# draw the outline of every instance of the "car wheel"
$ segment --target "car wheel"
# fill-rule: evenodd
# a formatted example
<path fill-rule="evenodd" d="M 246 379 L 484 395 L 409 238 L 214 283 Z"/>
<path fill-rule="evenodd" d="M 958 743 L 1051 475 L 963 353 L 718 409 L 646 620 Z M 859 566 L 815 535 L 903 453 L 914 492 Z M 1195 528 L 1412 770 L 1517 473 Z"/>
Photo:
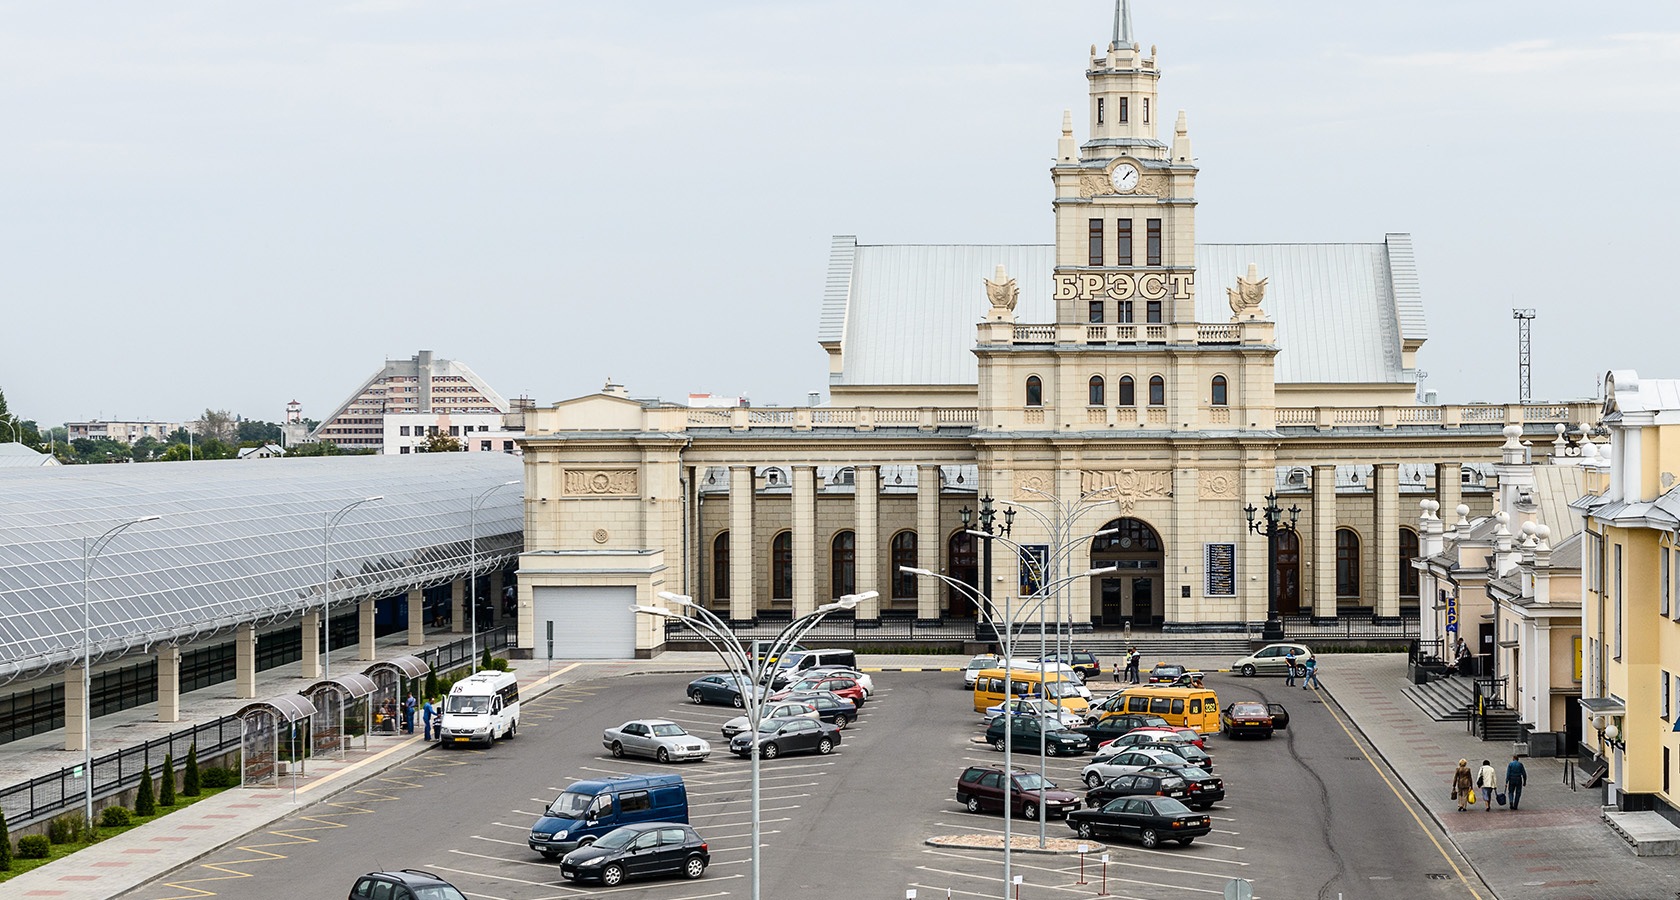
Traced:
<path fill-rule="evenodd" d="M 704 697 L 701 691 L 697 690 L 692 691 L 689 696 L 691 701 L 695 704 L 702 704 L 704 701 Z"/>
<path fill-rule="evenodd" d="M 1045 747 L 1045 756 L 1054 757 L 1059 755 L 1059 748 L 1054 744 L 1047 743 Z"/>
<path fill-rule="evenodd" d="M 1146 828 L 1140 831 L 1139 836 L 1140 842 L 1145 849 L 1152 849 L 1158 846 L 1159 842 L 1159 836 L 1155 830 Z"/>
<path fill-rule="evenodd" d="M 971 813 L 977 813 L 981 812 L 981 804 L 977 797 L 968 796 L 964 802 L 966 809 Z"/>
<path fill-rule="evenodd" d="M 775 759 L 779 754 L 779 748 L 774 742 L 759 745 L 761 758 L 768 759 Z"/>
<path fill-rule="evenodd" d="M 696 855 L 688 858 L 685 864 L 684 870 L 684 874 L 687 878 L 694 879 L 700 878 L 703 874 L 706 867 L 705 861 L 700 856 Z"/>
<path fill-rule="evenodd" d="M 587 836 L 589 837 L 580 838 L 578 842 L 578 847 L 581 848 L 590 846 L 595 842 L 596 838 L 592 836 Z"/>
<path fill-rule="evenodd" d="M 1035 821 L 1038 816 L 1038 809 L 1036 804 L 1028 802 L 1023 804 L 1022 809 L 1022 817 L 1030 821 Z"/>
<path fill-rule="evenodd" d="M 827 755 L 832 751 L 833 747 L 831 740 L 827 738 L 823 738 L 817 746 L 817 752 L 821 755 Z"/>
<path fill-rule="evenodd" d="M 623 748 L 621 743 L 615 741 L 610 748 L 612 755 L 616 758 L 622 758 L 624 754 Z"/>
<path fill-rule="evenodd" d="M 737 694 L 732 697 L 732 705 L 736 708 L 743 708 L 743 697 L 739 694 Z"/>
<path fill-rule="evenodd" d="M 623 880 L 624 872 L 622 867 L 617 864 L 610 864 L 602 870 L 602 883 L 606 886 L 616 886 Z"/>
<path fill-rule="evenodd" d="M 845 729 L 850 722 L 850 719 L 844 715 L 837 715 L 832 723 L 839 729 Z"/>
<path fill-rule="evenodd" d="M 1212 809 L 1214 805 L 1212 802 L 1203 803 L 1197 804 L 1195 808 L 1200 811 L 1206 811 Z"/>
<path fill-rule="evenodd" d="M 993 742 L 993 748 L 1002 753 L 1005 749 L 1005 742 L 1001 737 Z"/>
<path fill-rule="evenodd" d="M 543 858 L 551 860 L 556 858 L 561 854 L 557 851 L 552 851 L 544 850 L 540 852 Z"/>
<path fill-rule="evenodd" d="M 1101 776 L 1096 772 L 1092 772 L 1085 775 L 1083 779 L 1088 788 L 1095 788 L 1101 784 L 1103 780 Z"/>
<path fill-rule="evenodd" d="M 1083 822 L 1078 825 L 1077 832 L 1081 838 L 1090 839 L 1094 838 L 1094 830 L 1091 824 L 1087 822 Z"/>
<path fill-rule="evenodd" d="M 1273 736 L 1273 731 L 1269 730 L 1263 733 L 1263 737 L 1270 740 Z"/>
<path fill-rule="evenodd" d="M 1256 671 L 1255 667 L 1251 664 L 1245 664 L 1241 670 L 1241 674 L 1245 677 L 1252 677 L 1255 675 Z"/>
<path fill-rule="evenodd" d="M 657 750 L 656 757 L 657 761 L 661 763 L 667 763 L 670 761 L 669 752 L 666 748 L 662 747 Z"/>
<path fill-rule="evenodd" d="M 1194 838 L 1192 837 L 1185 837 L 1176 840 L 1180 845 L 1187 847 L 1192 845 Z"/>

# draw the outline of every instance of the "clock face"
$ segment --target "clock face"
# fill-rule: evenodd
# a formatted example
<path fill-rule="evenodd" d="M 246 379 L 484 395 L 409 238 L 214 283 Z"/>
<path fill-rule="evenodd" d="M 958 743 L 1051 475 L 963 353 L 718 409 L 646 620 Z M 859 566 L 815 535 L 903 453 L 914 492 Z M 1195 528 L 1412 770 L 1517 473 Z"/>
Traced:
<path fill-rule="evenodd" d="M 1114 168 L 1111 172 L 1111 181 L 1116 190 L 1123 192 L 1129 191 L 1137 186 L 1139 179 L 1139 171 L 1133 164 L 1123 163 Z"/>

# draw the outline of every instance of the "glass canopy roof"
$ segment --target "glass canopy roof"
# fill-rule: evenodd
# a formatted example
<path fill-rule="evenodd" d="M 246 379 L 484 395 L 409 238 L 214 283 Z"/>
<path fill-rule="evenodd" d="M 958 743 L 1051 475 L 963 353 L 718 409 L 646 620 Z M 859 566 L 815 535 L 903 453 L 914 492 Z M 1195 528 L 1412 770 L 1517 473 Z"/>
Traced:
<path fill-rule="evenodd" d="M 50 670 L 81 658 L 83 637 L 82 552 L 111 527 L 144 516 L 162 517 L 129 527 L 111 538 L 91 563 L 88 581 L 90 647 L 95 659 L 148 650 L 161 641 L 188 640 L 243 624 L 267 625 L 321 606 L 326 568 L 324 533 L 327 518 L 363 497 L 384 497 L 347 511 L 333 528 L 330 546 L 330 601 L 335 607 L 451 581 L 472 569 L 470 505 L 485 494 L 476 514 L 478 573 L 502 567 L 522 550 L 522 484 L 484 493 L 503 483 L 523 479 L 520 459 L 501 453 L 451 454 L 117 464 L 0 470 L 0 683 Z"/>

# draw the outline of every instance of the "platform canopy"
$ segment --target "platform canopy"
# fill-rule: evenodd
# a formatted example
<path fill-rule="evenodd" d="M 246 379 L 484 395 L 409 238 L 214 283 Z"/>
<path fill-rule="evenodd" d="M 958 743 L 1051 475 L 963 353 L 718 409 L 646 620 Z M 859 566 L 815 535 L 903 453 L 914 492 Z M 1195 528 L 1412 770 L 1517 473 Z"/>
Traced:
<path fill-rule="evenodd" d="M 441 453 L 424 455 L 323 457 L 253 461 L 227 460 L 0 469 L 0 683 L 60 668 L 82 657 L 82 538 L 99 536 L 113 525 L 148 515 L 162 518 L 133 526 L 114 537 L 93 563 L 89 580 L 91 648 L 95 659 L 151 650 L 159 642 L 188 641 L 245 624 L 263 626 L 321 608 L 324 594 L 334 606 L 393 596 L 466 576 L 470 569 L 469 504 L 491 487 L 523 478 L 520 459 L 501 453 Z M 523 489 L 518 483 L 489 494 L 477 512 L 477 573 L 503 568 L 522 550 Z M 324 532 L 326 518 L 346 505 L 371 495 L 384 497 L 349 511 L 332 532 L 330 592 L 325 590 Z"/>

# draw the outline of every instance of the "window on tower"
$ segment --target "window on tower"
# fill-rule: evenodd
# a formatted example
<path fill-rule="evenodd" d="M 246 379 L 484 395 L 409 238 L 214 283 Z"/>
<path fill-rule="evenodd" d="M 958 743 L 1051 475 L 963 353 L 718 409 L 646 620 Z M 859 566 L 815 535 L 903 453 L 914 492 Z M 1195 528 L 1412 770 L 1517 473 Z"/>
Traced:
<path fill-rule="evenodd" d="M 1161 266 L 1161 219 L 1152 218 L 1146 220 L 1146 252 L 1147 256 L 1146 265 L 1151 266 Z"/>
<path fill-rule="evenodd" d="M 1030 407 L 1037 407 L 1043 405 L 1042 392 L 1042 382 L 1039 376 L 1033 375 L 1026 380 L 1026 405 Z"/>
<path fill-rule="evenodd" d="M 1117 301 L 1117 322 L 1124 324 L 1129 324 L 1133 322 L 1133 301 L 1127 300 L 1122 301 Z"/>
<path fill-rule="evenodd" d="M 1222 375 L 1217 375 L 1212 379 L 1211 390 L 1211 405 L 1216 406 L 1226 406 L 1228 398 L 1228 385 L 1226 377 Z"/>
<path fill-rule="evenodd" d="M 1103 266 L 1103 251 L 1104 223 L 1102 219 L 1088 219 L 1088 266 Z"/>
<path fill-rule="evenodd" d="M 1162 305 L 1161 301 L 1156 300 L 1146 301 L 1146 322 L 1152 324 L 1157 324 L 1162 323 Z"/>
<path fill-rule="evenodd" d="M 1120 97 L 1118 100 L 1118 119 L 1119 123 L 1124 124 L 1128 122 L 1128 97 Z"/>
<path fill-rule="evenodd" d="M 1117 230 L 1116 234 L 1117 256 L 1116 265 L 1121 266 L 1129 266 L 1133 265 L 1132 256 L 1132 219 L 1116 219 Z"/>
<path fill-rule="evenodd" d="M 1150 102 L 1148 97 L 1142 99 L 1142 120 L 1144 124 L 1148 124 L 1150 120 Z"/>
<path fill-rule="evenodd" d="M 1096 101 L 1096 124 L 1100 126 L 1104 124 L 1104 98 L 1099 97 Z"/>
<path fill-rule="evenodd" d="M 1133 378 L 1129 375 L 1124 375 L 1120 380 L 1118 388 L 1117 404 L 1122 407 L 1135 405 L 1135 390 Z"/>
<path fill-rule="evenodd" d="M 1099 300 L 1089 301 L 1089 322 L 1093 324 L 1100 324 L 1104 322 L 1104 302 Z"/>
<path fill-rule="evenodd" d="M 1149 404 L 1153 406 L 1159 406 L 1164 405 L 1164 379 L 1159 375 L 1150 377 L 1149 386 Z"/>

